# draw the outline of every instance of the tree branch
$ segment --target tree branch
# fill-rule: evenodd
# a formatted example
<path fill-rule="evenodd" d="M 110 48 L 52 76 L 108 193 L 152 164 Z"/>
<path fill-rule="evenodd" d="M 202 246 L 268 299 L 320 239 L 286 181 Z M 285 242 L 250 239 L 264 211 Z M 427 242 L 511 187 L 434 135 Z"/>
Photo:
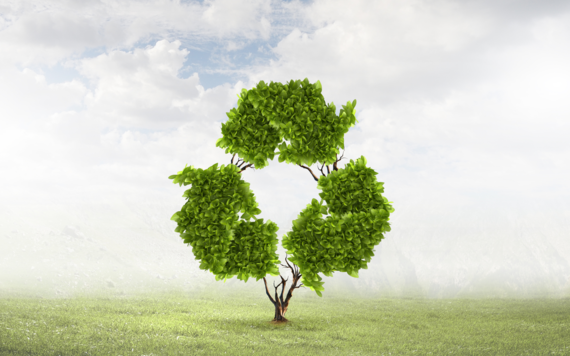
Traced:
<path fill-rule="evenodd" d="M 276 302 L 275 301 L 271 296 L 269 293 L 266 280 L 265 277 L 263 278 L 265 285 L 266 293 L 274 305 L 275 305 Z"/>
<path fill-rule="evenodd" d="M 287 255 L 286 254 L 285 260 L 287 264 L 287 266 L 282 264 L 282 266 L 287 267 L 291 269 L 293 276 L 292 286 L 290 288 L 288 292 L 286 297 L 284 306 L 285 308 L 284 313 L 288 305 L 288 303 L 292 296 L 293 292 L 295 288 L 299 288 L 304 285 L 302 284 L 298 285 L 297 287 L 297 283 L 303 275 L 299 273 L 299 269 L 298 266 L 294 265 L 296 267 L 292 267 L 287 259 Z"/>
<path fill-rule="evenodd" d="M 253 163 L 251 163 L 247 165 L 241 169 L 238 173 L 241 173 L 242 172 L 249 167 L 252 167 L 253 165 Z M 253 167 L 254 169 L 256 168 L 254 167 Z"/>
<path fill-rule="evenodd" d="M 231 160 L 231 164 L 233 164 L 233 161 L 236 154 L 234 152 L 234 155 L 233 155 Z"/>
<path fill-rule="evenodd" d="M 344 155 L 344 150 L 343 153 L 340 159 L 338 159 L 338 155 L 337 153 L 336 157 L 337 158 L 333 165 L 333 170 L 338 171 L 337 164 L 343 157 Z"/>
<path fill-rule="evenodd" d="M 286 285 L 286 283 L 288 279 L 282 279 L 284 278 L 280 276 L 282 280 L 283 284 L 280 296 L 281 302 L 283 306 L 283 295 L 284 289 Z"/>
<path fill-rule="evenodd" d="M 324 162 L 323 164 L 320 169 L 320 170 L 322 174 L 322 176 L 326 176 L 323 171 L 323 169 L 325 165 Z"/>
<path fill-rule="evenodd" d="M 279 297 L 280 305 L 282 306 L 284 305 L 283 296 L 284 289 L 286 285 L 286 281 L 281 275 L 279 276 L 282 281 L 275 287 L 274 285 L 275 291 L 275 295 L 277 300 L 277 290 L 280 285 L 282 286 L 282 288 L 281 293 Z"/>
<path fill-rule="evenodd" d="M 276 287 L 274 281 L 273 284 L 275 291 L 275 300 L 280 309 L 282 310 L 283 305 L 283 301 L 281 297 L 280 299 L 278 296 L 278 288 L 281 284 L 280 282 Z M 281 279 L 284 279 L 281 277 L 280 275 Z"/>
<path fill-rule="evenodd" d="M 308 170 L 309 170 L 309 171 L 312 175 L 316 182 L 317 180 L 318 182 L 318 179 L 309 167 L 305 166 L 299 164 L 299 166 Z"/>
<path fill-rule="evenodd" d="M 327 170 L 327 173 L 330 174 L 330 172 L 329 165 L 326 166 Z"/>

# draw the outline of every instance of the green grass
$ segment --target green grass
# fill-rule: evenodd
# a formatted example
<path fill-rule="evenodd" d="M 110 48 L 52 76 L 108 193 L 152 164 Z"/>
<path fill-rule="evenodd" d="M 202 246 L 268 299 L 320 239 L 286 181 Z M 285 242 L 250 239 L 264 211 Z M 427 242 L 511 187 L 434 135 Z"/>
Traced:
<path fill-rule="evenodd" d="M 273 317 L 273 305 L 261 291 L 258 296 L 237 293 L 230 298 L 216 293 L 204 294 L 189 298 L 179 294 L 170 294 L 141 297 L 79 297 L 67 299 L 49 299 L 4 297 L 0 299 L 0 355 L 289 355 L 570 355 L 570 299 L 507 300 L 495 299 L 468 300 L 390 299 L 314 298 L 293 296 L 286 316 L 291 322 L 284 325 L 275 325 L 269 322 Z"/>

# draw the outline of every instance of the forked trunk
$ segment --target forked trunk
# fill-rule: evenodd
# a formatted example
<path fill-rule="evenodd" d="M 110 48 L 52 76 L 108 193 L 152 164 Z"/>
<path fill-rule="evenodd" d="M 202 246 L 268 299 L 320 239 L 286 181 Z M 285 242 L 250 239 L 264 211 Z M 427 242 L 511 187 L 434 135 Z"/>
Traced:
<path fill-rule="evenodd" d="M 287 310 L 289 302 L 292 297 L 293 290 L 302 286 L 304 284 L 297 285 L 298 282 L 302 275 L 299 272 L 298 267 L 293 264 L 294 267 L 292 267 L 286 257 L 285 259 L 288 266 L 283 265 L 284 267 L 288 267 L 291 269 L 293 276 L 293 283 L 288 292 L 285 301 L 283 298 L 283 294 L 287 280 L 286 280 L 280 275 L 281 281 L 276 287 L 274 284 L 275 292 L 275 298 L 272 298 L 268 290 L 267 285 L 265 278 L 263 278 L 264 280 L 266 292 L 269 298 L 275 307 L 275 314 L 274 318 L 271 322 L 278 323 L 284 323 L 290 321 L 284 317 Z M 282 285 L 282 290 L 279 296 L 277 290 L 280 285 Z"/>

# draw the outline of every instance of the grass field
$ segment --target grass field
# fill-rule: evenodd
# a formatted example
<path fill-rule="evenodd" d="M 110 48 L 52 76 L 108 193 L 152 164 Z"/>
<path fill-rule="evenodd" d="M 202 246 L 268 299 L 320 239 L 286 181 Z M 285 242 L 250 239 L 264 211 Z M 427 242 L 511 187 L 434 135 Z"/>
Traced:
<path fill-rule="evenodd" d="M 229 298 L 216 293 L 204 294 L 190 298 L 180 294 L 121 297 L 79 297 L 67 299 L 49 299 L 0 297 L 0 355 L 289 355 L 570 355 L 570 298 L 527 300 L 475 299 L 444 300 L 422 299 L 370 299 L 293 297 L 286 315 L 291 322 L 284 325 L 270 324 L 275 310 L 265 294 L 254 295 L 237 294 Z"/>

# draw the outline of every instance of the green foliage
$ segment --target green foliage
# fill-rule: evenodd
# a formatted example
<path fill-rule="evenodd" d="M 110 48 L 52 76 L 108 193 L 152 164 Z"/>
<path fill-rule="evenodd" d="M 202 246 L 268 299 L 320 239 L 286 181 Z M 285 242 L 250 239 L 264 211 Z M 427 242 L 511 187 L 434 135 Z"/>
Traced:
<path fill-rule="evenodd" d="M 277 235 L 278 227 L 274 222 L 254 218 L 262 211 L 257 206 L 254 195 L 249 188 L 249 183 L 242 181 L 238 166 L 232 165 L 218 167 L 217 163 L 205 170 L 187 167 L 176 175 L 169 176 L 176 183 L 193 186 L 182 195 L 188 199 L 183 208 L 170 218 L 178 223 L 176 230 L 186 244 L 190 244 L 197 260 L 201 260 L 200 269 L 209 270 L 216 275 L 216 281 L 236 276 L 247 283 L 248 277 L 254 277 L 258 280 L 269 274 L 278 275 Z M 241 218 L 237 215 L 242 212 Z"/>
<path fill-rule="evenodd" d="M 371 209 L 383 209 L 390 213 L 394 210 L 386 198 L 381 195 L 384 191 L 383 186 L 383 182 L 377 182 L 376 175 L 378 174 L 371 168 L 366 167 L 367 162 L 364 156 L 362 156 L 354 162 L 352 159 L 343 169 L 331 172 L 328 176 L 321 176 L 318 182 L 317 188 L 323 191 L 318 195 L 327 202 L 330 212 L 340 215 L 350 212 L 362 212 Z"/>
<path fill-rule="evenodd" d="M 384 238 L 383 233 L 390 231 L 389 216 L 394 210 L 386 198 L 381 195 L 383 191 L 383 183 L 376 181 L 376 171 L 366 167 L 366 160 L 362 155 L 355 163 L 352 159 L 345 167 L 326 176 L 321 176 L 318 182 L 318 188 L 322 190 L 320 202 L 315 199 L 302 211 L 293 223 L 292 230 L 283 236 L 282 245 L 292 256 L 288 259 L 299 266 L 303 284 L 315 291 L 321 297 L 324 290 L 322 279 L 318 273 L 331 277 L 334 271 L 345 272 L 354 277 L 358 278 L 358 270 L 367 268 L 367 264 L 374 255 L 374 248 Z M 328 212 L 329 216 L 322 218 Z M 326 205 L 322 204 L 325 199 Z"/>
<path fill-rule="evenodd" d="M 222 124 L 222 131 L 223 137 L 216 142 L 216 147 L 226 148 L 226 153 L 237 153 L 240 158 L 249 163 L 253 163 L 256 169 L 261 169 L 268 165 L 268 158 L 273 160 L 277 146 L 282 140 L 278 129 L 272 126 L 267 118 L 258 110 L 254 106 L 251 100 L 252 95 L 246 89 L 242 89 L 241 96 L 238 96 L 238 107 L 233 109 L 226 114 L 230 120 Z"/>
<path fill-rule="evenodd" d="M 334 103 L 326 104 L 322 93 L 322 87 L 319 81 L 311 85 L 306 77 L 304 80 L 291 81 L 287 84 L 272 82 L 267 86 L 263 80 L 259 82 L 256 87 L 249 90 L 243 89 L 238 101 L 238 107 L 227 113 L 229 120 L 221 125 L 223 137 L 216 142 L 217 147 L 225 148 L 227 153 L 237 153 L 240 158 L 260 169 L 268 165 L 267 159 L 274 159 L 275 149 L 279 146 L 279 162 L 311 165 L 317 162 L 333 164 L 340 148 L 344 149 L 344 135 L 356 122 L 355 112 L 356 100 L 347 102 L 337 117 Z"/>
<path fill-rule="evenodd" d="M 264 168 L 277 153 L 281 162 L 311 165 L 315 163 L 334 164 L 340 148 L 344 149 L 344 134 L 356 123 L 355 110 L 356 100 L 347 103 L 337 116 L 334 104 L 325 104 L 320 81 L 312 84 L 306 78 L 284 84 L 273 82 L 267 85 L 262 81 L 250 90 L 243 89 L 238 101 L 238 106 L 227 113 L 228 121 L 222 124 L 222 137 L 215 144 L 227 153 L 236 154 L 246 162 L 254 164 L 256 169 Z M 323 283 L 319 272 L 331 277 L 333 271 L 345 272 L 354 277 L 358 277 L 358 270 L 365 268 L 373 255 L 374 248 L 383 238 L 383 232 L 390 231 L 389 216 L 394 209 L 383 195 L 383 183 L 376 181 L 376 171 L 366 167 L 366 159 L 362 157 L 343 168 L 319 179 L 318 188 L 322 190 L 320 203 L 315 199 L 299 215 L 291 231 L 283 237 L 283 245 L 292 256 L 289 260 L 298 265 L 302 276 L 302 283 L 322 297 Z M 248 183 L 242 182 L 238 167 L 232 164 L 218 168 L 216 164 L 205 170 L 187 167 L 176 175 L 169 177 L 175 183 L 193 186 L 183 194 L 188 200 L 184 207 L 171 218 L 179 224 L 176 229 L 187 244 L 191 244 L 196 259 L 201 260 L 200 268 L 214 272 L 217 280 L 236 276 L 246 281 L 251 276 L 261 279 L 268 273 L 278 276 L 276 224 L 254 218 L 260 211 Z"/>

